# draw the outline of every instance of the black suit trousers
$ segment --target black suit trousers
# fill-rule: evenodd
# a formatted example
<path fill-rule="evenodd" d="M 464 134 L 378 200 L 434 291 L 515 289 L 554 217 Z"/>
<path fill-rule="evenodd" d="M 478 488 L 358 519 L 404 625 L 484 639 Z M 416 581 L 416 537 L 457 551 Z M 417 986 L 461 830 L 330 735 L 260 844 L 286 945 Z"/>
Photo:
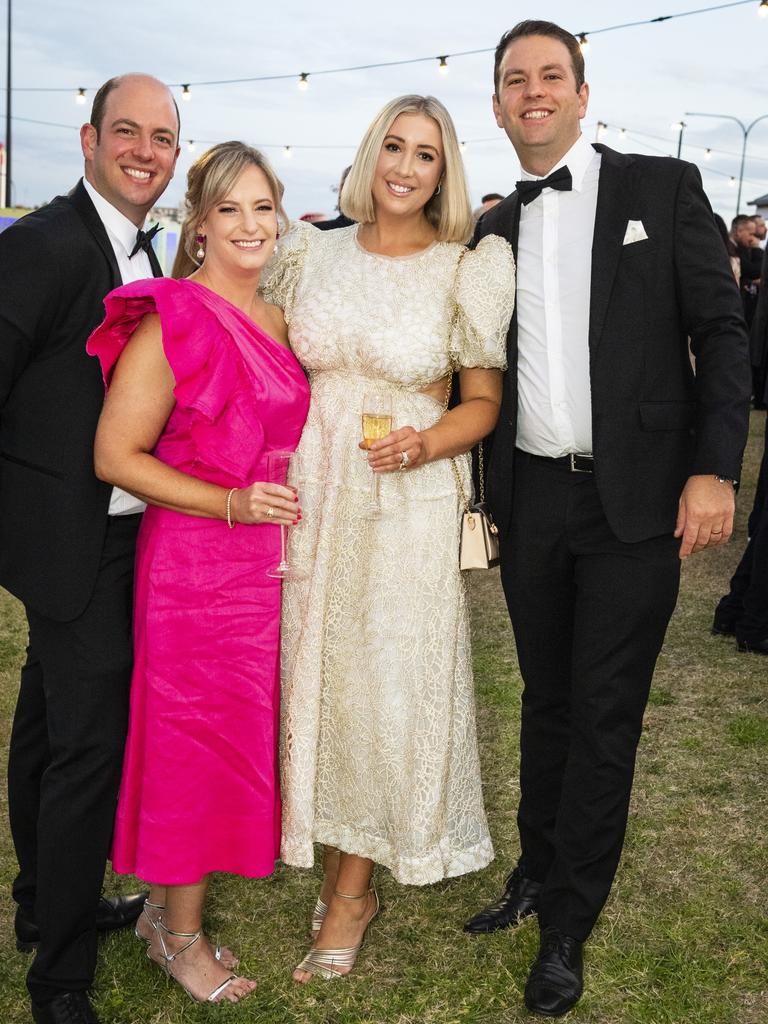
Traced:
<path fill-rule="evenodd" d="M 11 737 L 9 765 L 9 813 L 19 869 L 13 888 L 14 898 L 37 922 L 42 938 L 27 979 L 32 999 L 43 1005 L 63 990 L 83 990 L 93 982 L 97 942 L 95 918 L 111 837 L 126 734 L 132 654 L 131 617 L 135 544 L 140 515 L 110 518 L 94 593 L 84 612 L 72 622 L 55 622 L 27 608 L 29 641 Z"/>
<path fill-rule="evenodd" d="M 760 642 L 768 638 L 768 412 L 766 418 L 766 438 L 753 506 L 748 523 L 749 539 L 739 564 L 730 582 L 730 592 L 720 602 L 717 609 L 717 617 L 722 622 L 733 627 L 739 639 L 749 642 Z"/>
<path fill-rule="evenodd" d="M 542 925 L 555 925 L 579 941 L 587 938 L 607 898 L 617 868 L 624 839 L 637 748 L 654 667 L 677 596 L 680 570 L 677 541 L 670 535 L 634 543 L 621 543 L 608 526 L 592 474 L 573 473 L 565 465 L 517 452 L 511 532 L 502 544 L 501 572 L 523 677 L 519 825 L 524 874 L 543 883 L 539 914 Z"/>

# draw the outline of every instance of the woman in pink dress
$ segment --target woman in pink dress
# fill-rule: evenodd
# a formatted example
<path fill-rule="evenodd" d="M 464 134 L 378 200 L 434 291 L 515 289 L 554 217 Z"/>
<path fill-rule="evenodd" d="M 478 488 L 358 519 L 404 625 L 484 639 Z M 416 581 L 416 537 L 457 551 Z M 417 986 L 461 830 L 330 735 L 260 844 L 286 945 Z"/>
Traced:
<path fill-rule="evenodd" d="M 261 271 L 275 247 L 283 188 L 259 152 L 234 141 L 216 146 L 202 156 L 190 170 L 183 246 L 203 264 L 186 280 L 156 279 L 121 287 L 106 297 L 106 319 L 90 338 L 87 350 L 100 359 L 108 392 L 96 439 L 96 474 L 148 502 L 138 541 L 134 622 L 135 655 L 129 729 L 112 851 L 113 869 L 145 878 L 153 888 L 136 933 L 149 943 L 149 954 L 198 1001 L 237 1001 L 253 989 L 254 982 L 231 973 L 236 960 L 229 951 L 215 952 L 200 931 L 209 873 L 223 871 L 256 878 L 272 873 L 279 848 L 280 810 L 277 770 L 279 686 L 278 663 L 280 582 L 266 574 L 280 560 L 279 524 L 296 524 L 301 514 L 293 490 L 267 482 L 267 453 L 296 447 L 310 400 L 305 376 L 289 349 L 283 314 L 256 294 Z"/>

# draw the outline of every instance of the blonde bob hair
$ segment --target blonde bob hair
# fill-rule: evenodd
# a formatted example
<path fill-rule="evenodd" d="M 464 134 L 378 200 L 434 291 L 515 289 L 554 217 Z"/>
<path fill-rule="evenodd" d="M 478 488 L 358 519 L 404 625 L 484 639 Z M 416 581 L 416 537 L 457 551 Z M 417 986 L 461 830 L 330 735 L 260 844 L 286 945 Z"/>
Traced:
<path fill-rule="evenodd" d="M 444 168 L 438 193 L 430 198 L 424 208 L 425 217 L 436 230 L 438 241 L 466 242 L 472 233 L 473 227 L 472 213 L 463 162 L 453 121 L 445 106 L 433 96 L 405 95 L 390 101 L 377 115 L 367 130 L 359 146 L 341 196 L 340 207 L 343 214 L 359 223 L 372 223 L 375 219 L 372 189 L 375 171 L 384 141 L 397 117 L 403 114 L 422 114 L 436 121 L 441 133 L 444 156 Z"/>
<path fill-rule="evenodd" d="M 188 170 L 185 202 L 186 213 L 181 230 L 181 237 L 172 272 L 174 278 L 186 277 L 201 265 L 195 254 L 198 247 L 195 238 L 201 225 L 214 206 L 223 200 L 246 168 L 252 166 L 260 168 L 266 176 L 275 206 L 277 216 L 281 231 L 288 222 L 282 203 L 284 187 L 269 163 L 260 151 L 239 141 L 228 141 L 214 146 L 201 155 Z"/>

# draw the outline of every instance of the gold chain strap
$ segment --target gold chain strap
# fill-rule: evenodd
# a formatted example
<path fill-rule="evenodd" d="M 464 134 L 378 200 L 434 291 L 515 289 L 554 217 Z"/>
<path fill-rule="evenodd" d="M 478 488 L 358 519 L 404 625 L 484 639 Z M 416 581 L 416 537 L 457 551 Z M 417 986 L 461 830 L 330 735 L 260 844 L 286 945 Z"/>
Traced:
<path fill-rule="evenodd" d="M 463 508 L 465 513 L 470 513 L 471 509 L 462 483 L 460 474 L 454 457 L 450 458 L 459 494 Z M 485 500 L 485 490 L 483 444 L 481 440 L 478 446 L 480 498 L 482 504 Z M 442 406 L 443 415 L 447 412 L 452 392 L 453 367 L 451 367 L 451 372 L 449 376 L 446 391 L 446 395 Z"/>

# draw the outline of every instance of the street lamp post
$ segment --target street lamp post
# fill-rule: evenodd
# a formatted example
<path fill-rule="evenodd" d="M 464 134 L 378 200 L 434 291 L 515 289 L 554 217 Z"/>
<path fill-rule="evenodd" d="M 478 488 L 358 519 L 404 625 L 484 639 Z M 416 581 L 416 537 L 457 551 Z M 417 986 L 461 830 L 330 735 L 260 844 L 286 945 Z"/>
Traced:
<path fill-rule="evenodd" d="M 741 130 L 743 138 L 740 170 L 738 184 L 737 204 L 736 213 L 739 214 L 747 145 L 749 135 L 753 128 L 760 122 L 768 118 L 768 114 L 762 115 L 752 121 L 749 125 L 745 125 L 740 119 L 734 116 L 701 112 L 686 112 L 686 116 L 697 116 L 729 120 L 735 122 Z"/>

